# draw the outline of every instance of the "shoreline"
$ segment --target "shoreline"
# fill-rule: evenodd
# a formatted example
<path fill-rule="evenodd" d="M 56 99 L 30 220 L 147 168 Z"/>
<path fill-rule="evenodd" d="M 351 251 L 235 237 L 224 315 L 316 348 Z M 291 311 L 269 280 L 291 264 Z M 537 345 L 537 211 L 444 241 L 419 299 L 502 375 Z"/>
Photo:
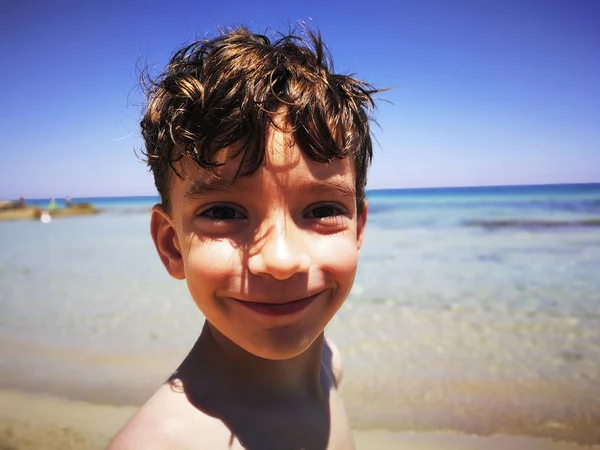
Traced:
<path fill-rule="evenodd" d="M 109 441 L 136 410 L 138 406 L 119 406 L 71 400 L 53 396 L 27 393 L 16 390 L 0 390 L 0 448 L 25 450 L 43 448 L 50 450 L 64 450 L 85 448 L 92 450 L 105 448 Z M 357 450 L 388 450 L 402 448 L 414 450 L 470 450 L 481 449 L 498 450 L 510 448 L 516 450 L 599 450 L 600 445 L 587 446 L 569 442 L 553 441 L 549 439 L 521 436 L 513 436 L 500 434 L 489 436 L 476 436 L 450 431 L 390 432 L 392 431 L 353 429 L 353 436 Z"/>

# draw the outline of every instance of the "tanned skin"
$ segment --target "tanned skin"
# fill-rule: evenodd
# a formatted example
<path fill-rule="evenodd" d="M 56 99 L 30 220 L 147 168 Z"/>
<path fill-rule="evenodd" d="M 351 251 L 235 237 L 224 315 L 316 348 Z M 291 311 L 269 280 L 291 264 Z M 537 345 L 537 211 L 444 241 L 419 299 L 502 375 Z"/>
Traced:
<path fill-rule="evenodd" d="M 367 215 L 367 206 L 357 215 L 356 176 L 351 159 L 335 159 L 328 163 L 316 162 L 306 156 L 285 131 L 271 126 L 267 134 L 265 163 L 252 175 L 235 178 L 240 161 L 231 157 L 236 149 L 227 149 L 218 154 L 224 164 L 212 172 L 200 169 L 186 157 L 179 163 L 183 178 L 172 176 L 170 212 L 156 205 L 152 213 L 151 231 L 160 258 L 171 277 L 186 281 L 192 298 L 206 318 L 206 323 L 194 347 L 175 373 L 132 418 L 110 444 L 109 449 L 277 449 L 314 450 L 354 448 L 346 415 L 336 389 L 341 375 L 341 360 L 336 347 L 324 338 L 324 328 L 346 299 L 353 283 Z"/>

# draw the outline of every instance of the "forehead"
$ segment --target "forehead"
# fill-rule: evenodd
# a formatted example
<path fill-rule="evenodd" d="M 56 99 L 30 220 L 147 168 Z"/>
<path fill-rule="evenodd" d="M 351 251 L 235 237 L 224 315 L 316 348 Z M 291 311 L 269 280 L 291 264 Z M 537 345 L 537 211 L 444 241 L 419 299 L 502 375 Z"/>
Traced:
<path fill-rule="evenodd" d="M 354 164 L 350 158 L 335 159 L 325 163 L 315 161 L 304 153 L 295 142 L 292 134 L 270 127 L 267 133 L 264 158 L 262 166 L 256 171 L 248 175 L 238 176 L 239 173 L 244 173 L 243 162 L 243 155 L 235 156 L 240 148 L 230 147 L 219 151 L 215 156 L 215 162 L 221 164 L 213 170 L 202 169 L 189 157 L 184 157 L 179 163 L 183 179 L 173 176 L 175 185 L 180 185 L 184 190 L 195 183 L 197 192 L 203 185 L 208 189 L 215 189 L 222 190 L 228 187 L 242 186 L 261 181 L 273 182 L 280 186 L 286 183 L 295 182 L 327 184 L 331 183 L 341 186 L 345 185 L 348 191 L 355 195 L 355 184 L 356 180 Z"/>

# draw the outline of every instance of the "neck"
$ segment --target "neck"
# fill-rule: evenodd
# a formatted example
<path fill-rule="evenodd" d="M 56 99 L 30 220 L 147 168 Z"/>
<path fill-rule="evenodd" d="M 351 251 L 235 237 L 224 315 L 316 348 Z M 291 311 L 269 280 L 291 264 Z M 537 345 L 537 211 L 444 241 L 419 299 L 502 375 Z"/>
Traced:
<path fill-rule="evenodd" d="M 223 335 L 210 324 L 206 322 L 199 338 L 194 347 L 178 371 L 177 377 L 183 380 L 184 372 L 211 379 L 218 384 L 227 386 L 227 390 L 238 397 L 260 398 L 263 403 L 268 397 L 277 398 L 301 395 L 320 399 L 323 395 L 323 388 L 321 376 L 321 366 L 324 337 L 322 333 L 308 349 L 301 354 L 287 360 L 270 360 L 258 357 L 246 351 Z"/>

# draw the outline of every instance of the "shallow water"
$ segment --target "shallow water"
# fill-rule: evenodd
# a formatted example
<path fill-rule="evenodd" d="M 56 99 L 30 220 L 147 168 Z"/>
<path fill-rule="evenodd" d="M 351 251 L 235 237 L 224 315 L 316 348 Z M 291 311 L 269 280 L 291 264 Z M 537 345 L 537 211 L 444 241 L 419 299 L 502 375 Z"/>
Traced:
<path fill-rule="evenodd" d="M 487 433 L 507 430 L 600 442 L 600 226 L 577 226 L 579 221 L 600 219 L 600 185 L 390 191 L 369 192 L 369 221 L 354 289 L 344 306 L 327 330 L 341 348 L 345 363 L 343 393 L 352 421 L 359 426 L 397 430 L 450 428 Z M 78 371 L 94 370 L 97 384 L 118 383 L 117 371 L 132 362 L 146 361 L 154 370 L 167 372 L 192 344 L 203 323 L 183 284 L 170 279 L 158 260 L 148 233 L 150 198 L 92 199 L 104 212 L 97 216 L 55 220 L 46 225 L 36 222 L 0 222 L 0 332 L 4 346 L 21 349 L 0 363 L 0 383 L 12 382 L 25 373 L 37 383 L 68 378 L 76 366 Z M 565 221 L 564 226 L 546 228 L 521 226 L 522 220 Z M 497 228 L 469 225 L 469 221 L 506 220 L 514 226 Z M 48 368 L 56 358 L 62 358 L 61 367 Z M 92 354 L 101 355 L 102 364 L 90 360 Z M 32 348 L 46 349 L 39 356 Z M 116 377 L 107 383 L 106 374 Z"/>

